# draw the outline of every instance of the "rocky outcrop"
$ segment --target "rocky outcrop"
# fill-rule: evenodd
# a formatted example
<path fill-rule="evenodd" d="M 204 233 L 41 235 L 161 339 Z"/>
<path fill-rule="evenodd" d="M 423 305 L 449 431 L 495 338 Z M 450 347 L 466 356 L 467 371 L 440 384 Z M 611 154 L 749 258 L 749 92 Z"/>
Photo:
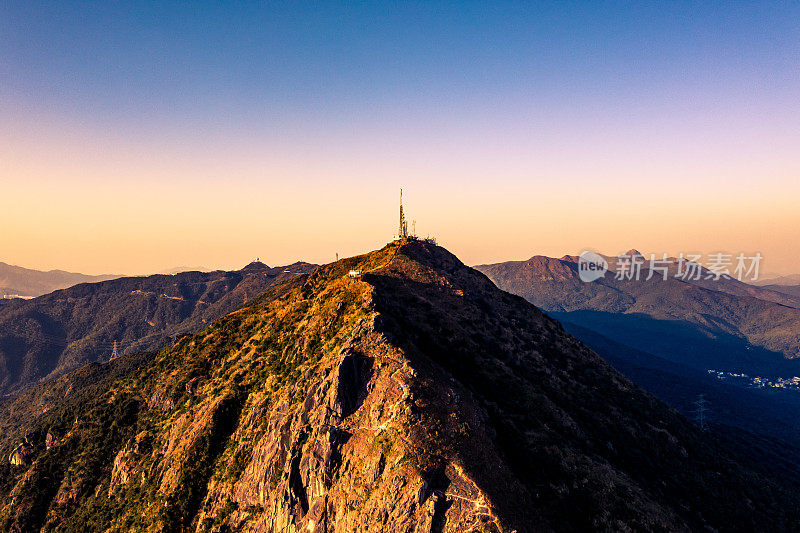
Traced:
<path fill-rule="evenodd" d="M 147 432 L 141 432 L 131 441 L 126 444 L 117 454 L 114 459 L 108 492 L 108 496 L 112 497 L 116 494 L 130 482 L 142 456 L 150 450 L 152 438 Z"/>
<path fill-rule="evenodd" d="M 20 444 L 9 454 L 8 460 L 11 465 L 18 466 L 28 466 L 31 464 L 34 454 L 34 444 L 27 439 Z"/>
<path fill-rule="evenodd" d="M 45 446 L 48 451 L 57 441 L 57 438 L 55 434 L 50 430 L 49 430 L 46 435 L 45 440 Z"/>

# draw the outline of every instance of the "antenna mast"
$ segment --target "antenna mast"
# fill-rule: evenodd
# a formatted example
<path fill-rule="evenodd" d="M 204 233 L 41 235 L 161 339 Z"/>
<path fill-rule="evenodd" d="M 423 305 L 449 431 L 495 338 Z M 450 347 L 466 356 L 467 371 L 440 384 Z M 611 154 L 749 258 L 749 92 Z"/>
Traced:
<path fill-rule="evenodd" d="M 403 207 L 402 196 L 402 187 L 400 190 L 400 214 L 399 225 L 398 238 L 402 241 L 406 241 L 408 238 L 408 233 L 407 222 L 405 218 Z"/>

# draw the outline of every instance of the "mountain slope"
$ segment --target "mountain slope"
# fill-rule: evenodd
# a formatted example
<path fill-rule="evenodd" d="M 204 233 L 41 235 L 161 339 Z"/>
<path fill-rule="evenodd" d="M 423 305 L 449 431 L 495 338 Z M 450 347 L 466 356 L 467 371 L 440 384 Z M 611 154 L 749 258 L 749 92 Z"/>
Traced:
<path fill-rule="evenodd" d="M 34 297 L 81 283 L 98 282 L 121 277 L 113 275 L 106 275 L 94 276 L 57 270 L 41 271 L 29 269 L 0 262 L 0 297 L 9 296 Z"/>
<path fill-rule="evenodd" d="M 201 329 L 205 324 L 232 311 L 276 282 L 312 269 L 313 265 L 299 263 L 285 267 L 270 268 L 262 263 L 253 263 L 240 271 L 186 272 L 181 274 L 123 278 L 97 283 L 81 284 L 30 300 L 10 301 L 0 307 L 0 395 L 58 374 L 89 361 L 104 361 L 111 357 L 115 343 L 119 354 L 161 349 L 178 336 Z"/>
<path fill-rule="evenodd" d="M 796 478 L 775 480 L 746 466 L 712 435 L 701 432 L 675 412 L 633 385 L 534 306 L 497 288 L 483 275 L 466 267 L 445 249 L 416 241 L 327 265 L 274 287 L 250 305 L 223 318 L 198 335 L 185 338 L 127 375 L 113 374 L 77 402 L 63 378 L 45 387 L 66 387 L 61 401 L 45 408 L 24 429 L 4 432 L 0 444 L 15 464 L 0 470 L 0 526 L 9 531 L 309 531 L 443 532 L 585 530 L 789 529 L 796 526 L 794 511 L 799 503 Z M 365 272 L 359 279 L 346 275 L 351 269 Z M 27 434 L 23 442 L 6 435 Z"/>

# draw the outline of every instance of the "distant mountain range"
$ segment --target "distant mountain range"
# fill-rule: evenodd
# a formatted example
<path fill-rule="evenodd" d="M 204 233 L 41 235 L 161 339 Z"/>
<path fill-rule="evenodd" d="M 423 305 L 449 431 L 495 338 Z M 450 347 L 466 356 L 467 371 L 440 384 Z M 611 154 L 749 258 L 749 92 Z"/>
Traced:
<path fill-rule="evenodd" d="M 768 289 L 788 295 L 796 298 L 800 298 L 800 285 L 774 285 L 765 285 L 761 287 Z"/>
<path fill-rule="evenodd" d="M 164 270 L 157 273 L 163 274 L 167 274 L 171 275 L 180 273 L 185 272 L 195 271 L 204 272 L 209 272 L 215 270 L 215 269 L 205 267 L 201 266 L 180 266 Z"/>
<path fill-rule="evenodd" d="M 686 338 L 695 336 L 746 349 L 750 353 L 742 354 L 739 362 L 730 357 L 725 366 L 741 370 L 800 369 L 800 361 L 787 366 L 784 359 L 800 357 L 800 298 L 766 288 L 753 286 L 730 278 L 707 279 L 709 272 L 701 267 L 699 280 L 677 279 L 678 261 L 669 259 L 667 280 L 658 272 L 648 281 L 649 273 L 645 265 L 640 279 L 616 279 L 614 272 L 618 258 L 606 257 L 610 271 L 603 277 L 589 284 L 581 280 L 578 271 L 578 257 L 566 256 L 559 259 L 536 255 L 526 261 L 515 261 L 474 267 L 490 277 L 500 288 L 519 295 L 549 312 L 566 313 L 581 312 L 598 320 L 604 316 L 611 321 L 619 321 L 621 315 L 626 324 L 636 322 L 637 328 L 646 327 L 653 329 L 666 326 L 673 332 L 682 331 Z M 687 353 L 684 362 L 696 366 L 720 363 L 715 354 Z M 692 346 L 685 346 L 682 353 Z"/>
<path fill-rule="evenodd" d="M 768 278 L 756 281 L 752 284 L 759 286 L 795 286 L 800 285 L 800 274 L 794 274 L 790 275 L 782 276 L 774 278 Z"/>
<path fill-rule="evenodd" d="M 759 287 L 788 295 L 794 298 L 800 299 L 800 274 L 795 274 L 773 278 L 764 279 L 753 283 L 753 285 L 759 286 Z"/>
<path fill-rule="evenodd" d="M 0 306 L 0 395 L 56 375 L 90 361 L 108 361 L 116 347 L 118 354 L 161 349 L 177 337 L 197 330 L 255 298 L 273 284 L 313 269 L 314 265 L 303 263 L 274 268 L 255 261 L 240 271 L 188 272 L 172 275 L 156 275 L 141 277 L 126 277 L 94 283 L 83 283 L 28 300 L 5 300 Z"/>
<path fill-rule="evenodd" d="M 102 281 L 122 277 L 118 275 L 101 275 L 95 276 L 58 270 L 44 271 L 29 269 L 0 262 L 0 298 L 17 297 L 29 298 L 49 293 L 55 290 L 66 288 L 81 283 Z"/>
<path fill-rule="evenodd" d="M 648 281 L 649 272 L 645 268 L 639 281 L 614 279 L 618 258 L 606 256 L 610 269 L 603 278 L 588 283 L 580 280 L 578 258 L 572 255 L 559 258 L 535 256 L 528 260 L 476 266 L 501 288 L 524 297 L 562 322 L 567 330 L 579 338 L 637 383 L 691 416 L 697 394 L 706 394 L 715 406 L 711 415 L 720 422 L 800 443 L 800 391 L 760 386 L 766 376 L 790 378 L 800 373 L 800 295 L 780 293 L 772 287 L 756 287 L 731 279 L 707 280 L 708 271 L 703 268 L 700 280 L 686 281 L 674 278 L 678 262 L 670 260 L 667 281 L 658 272 Z M 748 376 L 725 381 L 734 374 Z M 709 369 L 723 374 L 710 374 Z"/>
<path fill-rule="evenodd" d="M 442 248 L 418 240 L 345 259 L 275 285 L 255 301 L 149 358 L 131 353 L 105 365 L 91 364 L 0 403 L 0 487 L 0 528 L 4 531 L 198 531 L 418 533 L 580 531 L 786 531 L 796 529 L 800 478 L 790 455 L 767 440 L 734 442 L 712 430 L 704 431 L 628 380 L 540 310 L 519 297 L 499 290 L 485 277 Z M 187 295 L 175 289 L 150 301 Z"/>

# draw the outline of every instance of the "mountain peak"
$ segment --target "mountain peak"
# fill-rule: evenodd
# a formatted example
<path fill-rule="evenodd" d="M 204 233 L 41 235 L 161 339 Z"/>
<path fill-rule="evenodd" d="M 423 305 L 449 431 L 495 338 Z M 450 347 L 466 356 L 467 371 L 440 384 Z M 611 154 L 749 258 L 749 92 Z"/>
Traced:
<path fill-rule="evenodd" d="M 446 249 L 438 245 L 422 241 L 414 241 L 400 245 L 394 260 L 401 263 L 403 257 L 407 259 L 436 271 L 444 273 L 451 274 L 459 271 L 472 270 L 463 263 L 453 254 Z"/>
<path fill-rule="evenodd" d="M 256 271 L 267 270 L 271 267 L 260 261 L 256 260 L 251 262 L 243 268 L 242 267 L 241 271 L 245 272 Z"/>
<path fill-rule="evenodd" d="M 642 253 L 637 250 L 632 248 L 623 254 L 620 255 L 620 257 L 625 256 L 633 258 L 642 258 L 644 257 Z"/>

